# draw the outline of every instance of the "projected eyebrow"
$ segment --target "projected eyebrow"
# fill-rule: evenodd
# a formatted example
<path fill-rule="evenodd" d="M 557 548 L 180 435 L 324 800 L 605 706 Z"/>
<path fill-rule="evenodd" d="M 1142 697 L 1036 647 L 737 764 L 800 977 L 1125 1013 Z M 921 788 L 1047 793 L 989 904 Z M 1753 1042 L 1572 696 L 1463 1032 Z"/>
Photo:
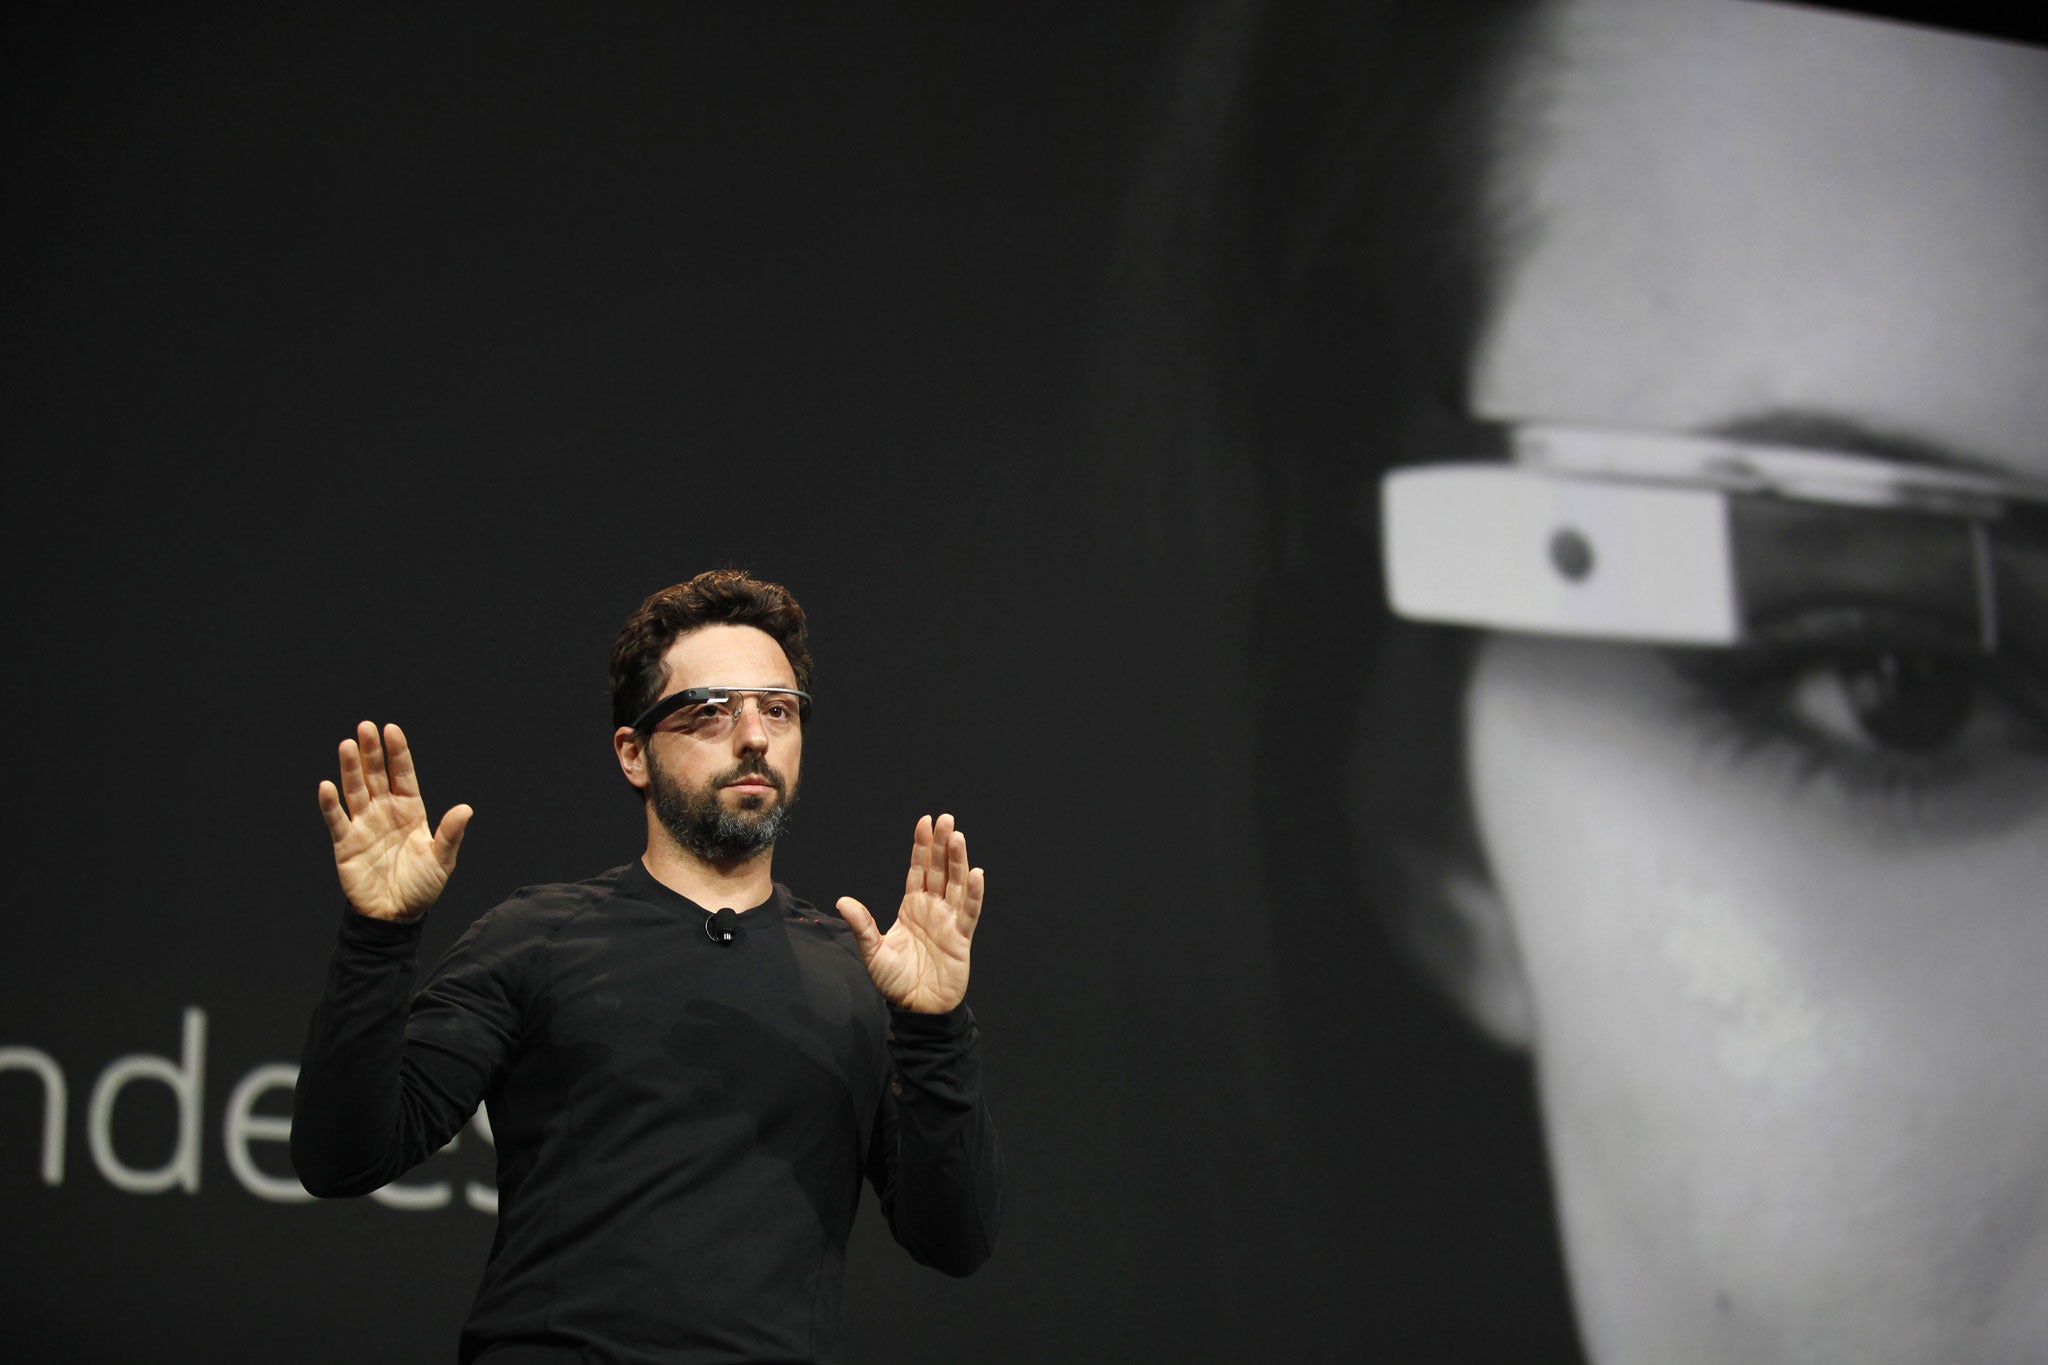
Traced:
<path fill-rule="evenodd" d="M 1969 457 L 1939 443 L 1906 434 L 1881 430 L 1836 413 L 1798 409 L 1776 409 L 1743 416 L 1708 428 L 1710 434 L 1753 444 L 1866 456 L 1895 463 L 1969 473 L 2019 478 L 2009 467 L 1990 460 Z"/>

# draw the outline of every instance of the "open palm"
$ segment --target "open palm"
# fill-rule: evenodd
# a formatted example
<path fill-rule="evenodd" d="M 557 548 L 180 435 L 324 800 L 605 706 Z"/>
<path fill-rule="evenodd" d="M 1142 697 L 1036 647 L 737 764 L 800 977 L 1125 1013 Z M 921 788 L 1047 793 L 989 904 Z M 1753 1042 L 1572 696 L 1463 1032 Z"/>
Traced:
<path fill-rule="evenodd" d="M 898 1007 L 924 1013 L 943 1013 L 960 1005 L 968 983 L 970 945 L 983 901 L 984 869 L 969 867 L 965 835 L 957 830 L 952 814 L 937 817 L 923 816 L 916 827 L 905 892 L 895 921 L 886 934 L 880 933 L 868 908 L 852 897 L 841 897 L 836 908 L 853 931 L 869 974 L 886 999 Z"/>
<path fill-rule="evenodd" d="M 325 780 L 319 785 L 319 804 L 333 840 L 337 871 L 346 898 L 359 913 L 375 918 L 397 920 L 417 918 L 439 897 L 455 864 L 459 847 L 473 810 L 460 804 L 445 812 L 438 829 L 430 832 L 412 759 L 403 731 L 395 725 L 378 726 L 363 720 L 354 737 L 339 744 L 340 786 Z"/>

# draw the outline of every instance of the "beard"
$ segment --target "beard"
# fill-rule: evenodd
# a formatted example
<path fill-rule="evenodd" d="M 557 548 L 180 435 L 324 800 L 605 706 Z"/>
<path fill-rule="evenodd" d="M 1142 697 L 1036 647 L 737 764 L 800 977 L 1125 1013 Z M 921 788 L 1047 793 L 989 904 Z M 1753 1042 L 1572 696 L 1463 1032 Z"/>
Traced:
<path fill-rule="evenodd" d="M 769 849 L 788 827 L 795 796 L 783 776 L 757 755 L 709 779 L 701 788 L 689 789 L 660 767 L 651 750 L 647 754 L 649 789 L 658 820 L 679 845 L 703 861 L 714 863 L 741 863 Z M 773 786 L 776 798 L 762 809 L 763 797 L 746 797 L 738 809 L 725 807 L 719 798 L 721 788 L 748 775 L 765 780 Z"/>

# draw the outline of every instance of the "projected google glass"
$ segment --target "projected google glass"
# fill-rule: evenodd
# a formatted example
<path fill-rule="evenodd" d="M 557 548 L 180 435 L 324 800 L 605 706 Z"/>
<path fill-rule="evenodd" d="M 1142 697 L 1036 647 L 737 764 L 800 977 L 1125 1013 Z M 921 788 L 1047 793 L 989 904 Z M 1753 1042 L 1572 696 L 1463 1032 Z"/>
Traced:
<path fill-rule="evenodd" d="M 2048 484 L 1869 457 L 1705 436 L 1533 425 L 1513 429 L 1513 462 L 1443 464 L 1394 469 L 1382 485 L 1383 544 L 1390 607 L 1406 619 L 1516 631 L 1677 645 L 1734 646 L 1769 636 L 1773 623 L 1822 610 L 1882 618 L 1886 637 L 1921 647 L 1994 652 L 2009 617 L 2021 607 L 2010 582 L 2028 557 L 2038 593 Z"/>

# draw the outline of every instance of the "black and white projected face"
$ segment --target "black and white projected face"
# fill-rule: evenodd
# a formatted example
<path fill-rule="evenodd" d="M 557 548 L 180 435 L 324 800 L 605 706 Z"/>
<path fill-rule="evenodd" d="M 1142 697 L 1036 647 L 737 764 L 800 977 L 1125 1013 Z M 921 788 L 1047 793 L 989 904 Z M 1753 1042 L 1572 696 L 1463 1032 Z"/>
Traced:
<path fill-rule="evenodd" d="M 1738 648 L 1694 647 L 1491 630 L 1480 647 L 1467 701 L 1469 786 L 1492 884 L 1518 949 L 1574 1287 L 1591 1352 L 1605 1365 L 1765 1362 L 2022 1365 L 2048 1344 L 2048 557 L 2037 521 L 2004 526 L 2003 625 L 1995 650 L 1936 649 L 1912 591 L 1809 592 Z M 2020 481 L 2048 477 L 2048 52 L 1946 33 L 1746 0 L 1585 0 L 1560 7 L 1531 98 L 1503 129 L 1496 187 L 1519 221 L 1473 376 L 1480 412 L 1502 422 L 1669 433 L 1721 433 L 1887 461 L 1928 460 Z"/>

